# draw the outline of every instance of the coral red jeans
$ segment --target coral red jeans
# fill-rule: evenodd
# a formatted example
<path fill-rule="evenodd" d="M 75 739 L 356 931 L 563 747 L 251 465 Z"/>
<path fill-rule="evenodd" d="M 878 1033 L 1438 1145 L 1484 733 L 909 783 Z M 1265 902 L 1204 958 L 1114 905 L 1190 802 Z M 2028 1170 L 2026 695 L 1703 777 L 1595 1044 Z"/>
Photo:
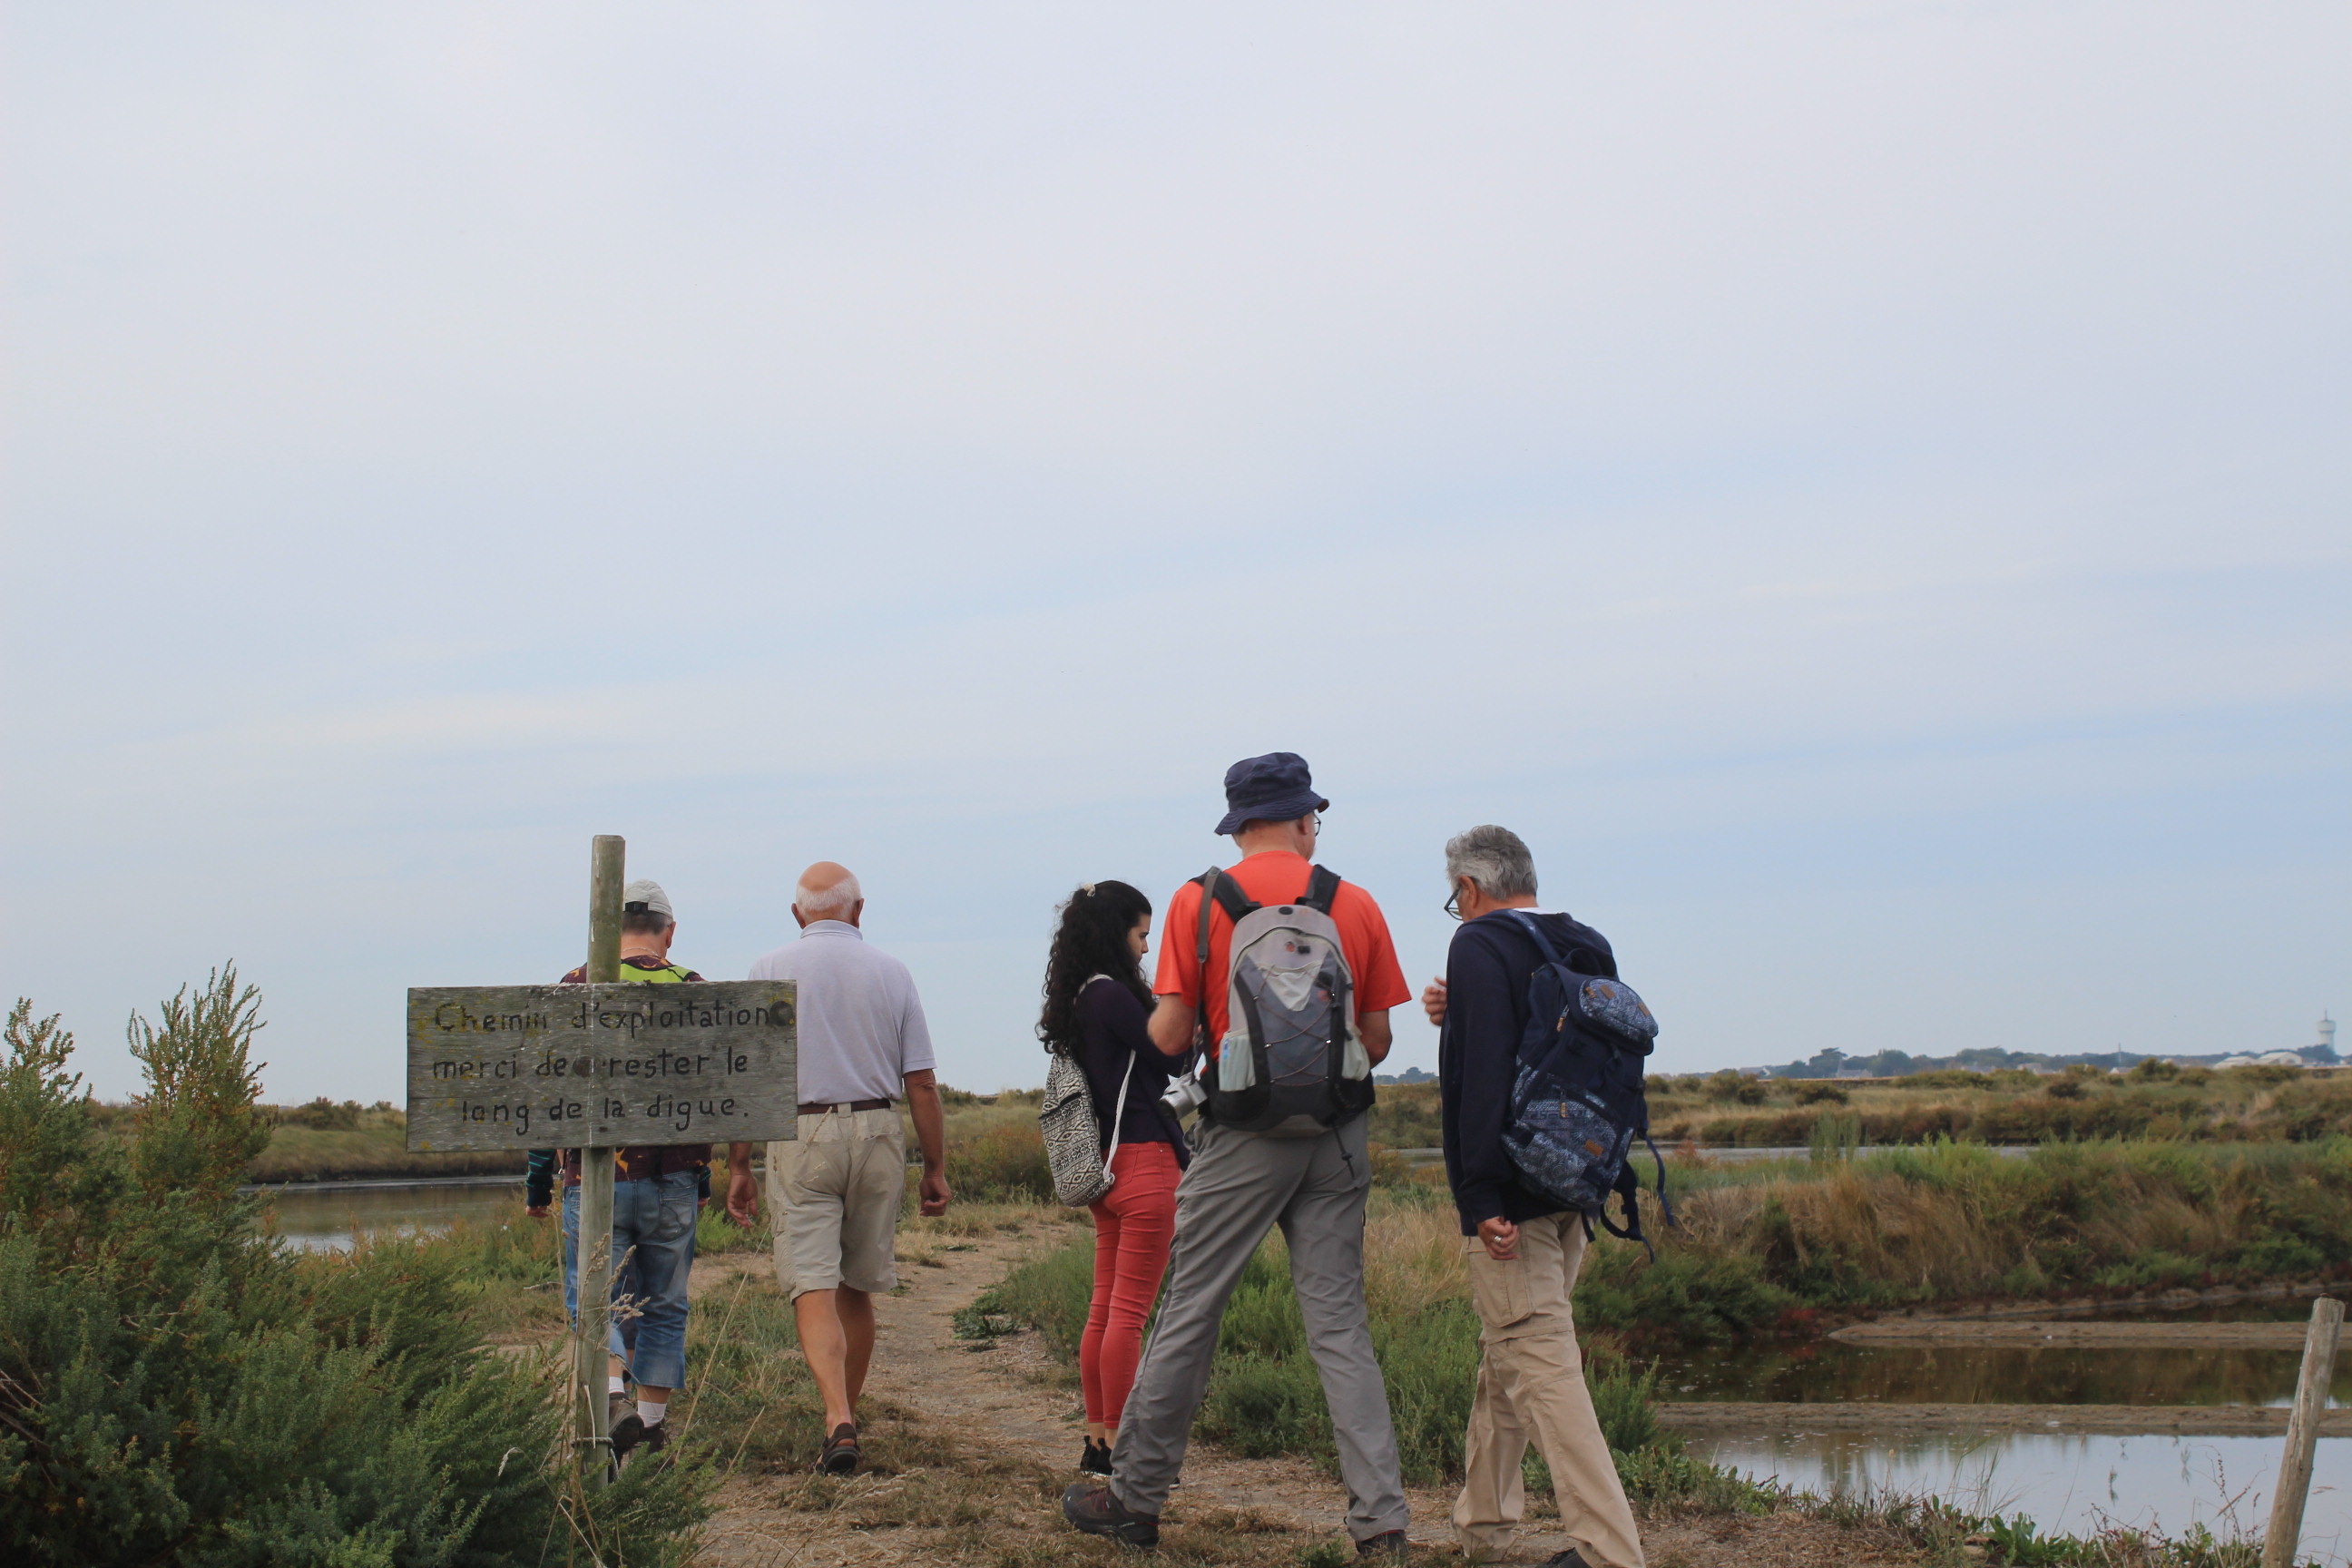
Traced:
<path fill-rule="evenodd" d="M 1175 1218 L 1175 1192 L 1181 1173 L 1171 1144 L 1155 1142 L 1121 1144 L 1112 1160 L 1115 1184 L 1106 1197 L 1091 1205 L 1097 1235 L 1094 1289 L 1079 1356 L 1087 1420 L 1116 1428 L 1133 1384 L 1140 1354 L 1143 1329 L 1156 1299 L 1170 1254 Z"/>

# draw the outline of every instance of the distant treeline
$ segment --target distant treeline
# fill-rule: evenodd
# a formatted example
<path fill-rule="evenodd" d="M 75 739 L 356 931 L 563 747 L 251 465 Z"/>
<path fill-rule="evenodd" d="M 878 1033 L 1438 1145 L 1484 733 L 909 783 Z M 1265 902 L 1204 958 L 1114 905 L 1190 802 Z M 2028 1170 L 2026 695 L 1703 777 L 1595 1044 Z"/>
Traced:
<path fill-rule="evenodd" d="M 1921 1073 L 1958 1070 L 1982 1072 L 2021 1069 L 2053 1072 L 2076 1066 L 2126 1069 L 2148 1060 L 2211 1067 L 2245 1053 L 2228 1052 L 2201 1056 L 2151 1056 L 2118 1050 L 2059 1054 L 2013 1051 L 1997 1047 L 1968 1048 L 1948 1057 L 1917 1056 L 1895 1048 L 1865 1055 L 1849 1055 L 1836 1048 L 1826 1049 L 1807 1059 L 1762 1069 L 1775 1079 L 1833 1079 L 1845 1072 L 1880 1078 L 1907 1077 Z M 2332 1047 L 2314 1046 L 2293 1052 L 2312 1066 L 2336 1066 L 2341 1059 Z"/>

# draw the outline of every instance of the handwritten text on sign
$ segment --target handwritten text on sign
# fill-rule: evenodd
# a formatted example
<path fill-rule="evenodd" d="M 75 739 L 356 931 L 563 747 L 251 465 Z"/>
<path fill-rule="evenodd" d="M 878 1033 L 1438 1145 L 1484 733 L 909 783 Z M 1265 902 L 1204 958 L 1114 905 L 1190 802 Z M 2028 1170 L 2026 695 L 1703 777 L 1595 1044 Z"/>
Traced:
<path fill-rule="evenodd" d="M 783 981 L 674 984 L 636 984 L 412 988 L 408 994 L 408 1148 L 419 1151 L 468 1151 L 790 1140 L 796 1126 L 796 996 L 793 983 Z"/>

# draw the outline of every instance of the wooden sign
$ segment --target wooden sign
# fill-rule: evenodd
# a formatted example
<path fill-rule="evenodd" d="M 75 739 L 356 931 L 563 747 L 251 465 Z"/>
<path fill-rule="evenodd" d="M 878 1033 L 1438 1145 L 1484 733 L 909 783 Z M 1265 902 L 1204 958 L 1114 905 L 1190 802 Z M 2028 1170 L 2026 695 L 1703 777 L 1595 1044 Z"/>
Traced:
<path fill-rule="evenodd" d="M 796 986 L 787 980 L 703 984 L 625 984 L 412 988 L 408 994 L 407 1147 L 414 1151 L 492 1151 L 790 1140 L 796 1131 Z"/>

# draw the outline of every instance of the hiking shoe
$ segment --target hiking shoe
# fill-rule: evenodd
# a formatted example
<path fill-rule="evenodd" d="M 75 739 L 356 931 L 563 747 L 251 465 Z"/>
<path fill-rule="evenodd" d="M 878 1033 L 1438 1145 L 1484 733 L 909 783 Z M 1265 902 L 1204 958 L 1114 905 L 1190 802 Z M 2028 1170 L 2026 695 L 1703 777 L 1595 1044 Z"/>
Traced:
<path fill-rule="evenodd" d="M 827 1475 L 846 1476 L 855 1470 L 860 1459 L 857 1433 L 854 1423 L 845 1423 L 835 1427 L 823 1447 L 818 1468 Z"/>
<path fill-rule="evenodd" d="M 1077 1467 L 1082 1473 L 1100 1477 L 1109 1477 L 1113 1472 L 1109 1447 L 1090 1437 L 1086 1440 L 1082 1456 Z"/>
<path fill-rule="evenodd" d="M 1381 1561 L 1402 1562 L 1408 1557 L 1410 1544 L 1404 1530 L 1391 1530 L 1358 1542 L 1356 1547 L 1359 1557 Z"/>
<path fill-rule="evenodd" d="M 634 1398 L 625 1393 L 614 1393 L 608 1396 L 608 1434 L 613 1459 L 616 1462 L 622 1459 L 643 1440 L 646 1432 L 642 1419 L 635 1410 Z"/>
<path fill-rule="evenodd" d="M 1555 1554 L 1545 1562 L 1540 1568 L 1591 1568 L 1576 1548 L 1570 1548 Z"/>
<path fill-rule="evenodd" d="M 1159 1517 L 1132 1513 L 1118 1500 L 1109 1486 L 1080 1481 L 1070 1486 L 1063 1494 L 1063 1511 L 1067 1521 L 1083 1532 L 1103 1536 L 1139 1547 L 1157 1547 L 1159 1537 Z"/>
<path fill-rule="evenodd" d="M 646 1453 L 658 1453 L 666 1447 L 667 1437 L 667 1420 L 648 1426 L 642 1426 L 642 1433 L 635 1445 L 636 1450 Z"/>

